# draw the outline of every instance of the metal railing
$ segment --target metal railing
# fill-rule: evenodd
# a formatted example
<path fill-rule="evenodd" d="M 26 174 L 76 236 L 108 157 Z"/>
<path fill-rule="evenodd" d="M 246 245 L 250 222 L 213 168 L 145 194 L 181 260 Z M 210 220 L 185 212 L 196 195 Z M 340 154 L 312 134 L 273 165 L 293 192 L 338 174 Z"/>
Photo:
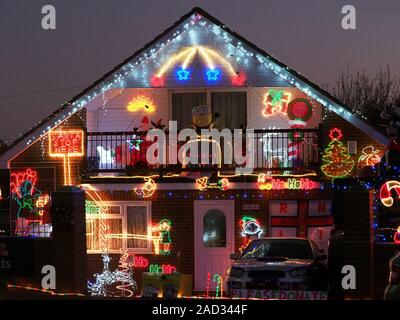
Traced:
<path fill-rule="evenodd" d="M 146 133 L 130 132 L 88 132 L 87 137 L 87 172 L 144 172 L 148 170 L 166 170 L 173 169 L 181 171 L 188 171 L 233 169 L 239 166 L 244 166 L 235 161 L 235 156 L 246 156 L 246 133 L 243 131 L 242 146 L 238 146 L 223 137 L 219 141 L 199 137 L 195 140 L 178 143 L 176 148 L 169 144 L 168 133 L 167 136 L 164 163 L 150 164 L 146 156 L 147 151 L 154 142 L 146 140 Z M 283 171 L 307 169 L 315 170 L 320 162 L 319 153 L 319 129 L 278 129 L 276 130 L 254 130 L 254 134 L 250 137 L 253 143 L 253 150 L 250 154 L 253 159 L 253 169 L 258 170 L 266 169 Z M 229 154 L 234 161 L 227 164 Z M 159 152 L 152 149 L 153 154 L 157 157 Z M 197 156 L 192 150 L 198 149 Z M 192 163 L 187 163 L 190 158 Z M 189 144 L 193 149 L 188 148 Z"/>

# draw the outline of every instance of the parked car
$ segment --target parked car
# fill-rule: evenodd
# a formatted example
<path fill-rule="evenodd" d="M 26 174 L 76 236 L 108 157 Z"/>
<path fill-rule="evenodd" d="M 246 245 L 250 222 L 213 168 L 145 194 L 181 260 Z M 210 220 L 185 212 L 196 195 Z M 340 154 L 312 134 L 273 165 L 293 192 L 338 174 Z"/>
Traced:
<path fill-rule="evenodd" d="M 400 300 L 400 252 L 398 252 L 395 256 L 391 258 L 390 263 L 390 268 L 389 283 L 386 288 L 385 290 L 384 297 L 385 300 Z"/>
<path fill-rule="evenodd" d="M 301 238 L 265 238 L 253 240 L 239 257 L 237 254 L 231 254 L 230 259 L 235 260 L 227 271 L 228 275 L 227 280 L 228 292 L 233 289 L 266 290 L 322 291 L 327 291 L 328 276 L 327 267 L 325 262 L 327 255 L 323 253 L 313 241 Z"/>

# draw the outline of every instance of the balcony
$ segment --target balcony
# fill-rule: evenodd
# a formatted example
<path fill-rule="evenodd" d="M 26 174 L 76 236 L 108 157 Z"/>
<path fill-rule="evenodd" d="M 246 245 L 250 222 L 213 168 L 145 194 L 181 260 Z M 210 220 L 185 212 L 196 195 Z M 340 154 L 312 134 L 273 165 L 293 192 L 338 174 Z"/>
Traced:
<path fill-rule="evenodd" d="M 195 171 L 217 171 L 232 172 L 238 167 L 244 167 L 244 165 L 234 161 L 230 163 L 227 158 L 246 154 L 246 134 L 243 130 L 242 149 L 234 147 L 232 142 L 224 138 L 217 140 L 198 136 L 197 139 L 188 140 L 184 142 L 178 142 L 176 147 L 171 145 L 168 134 L 166 134 L 165 155 L 163 163 L 149 162 L 146 157 L 146 153 L 154 142 L 146 140 L 146 133 L 132 132 L 87 132 L 87 174 L 97 175 L 113 173 L 119 175 L 135 175 L 177 173 Z M 253 161 L 254 172 L 268 171 L 273 172 L 309 172 L 316 171 L 319 166 L 319 129 L 280 129 L 278 130 L 254 130 L 254 135 L 248 136 L 248 141 L 252 141 L 253 146 L 251 154 Z M 187 148 L 188 144 L 199 149 L 196 155 L 191 155 Z M 189 158 L 193 160 L 187 164 Z"/>

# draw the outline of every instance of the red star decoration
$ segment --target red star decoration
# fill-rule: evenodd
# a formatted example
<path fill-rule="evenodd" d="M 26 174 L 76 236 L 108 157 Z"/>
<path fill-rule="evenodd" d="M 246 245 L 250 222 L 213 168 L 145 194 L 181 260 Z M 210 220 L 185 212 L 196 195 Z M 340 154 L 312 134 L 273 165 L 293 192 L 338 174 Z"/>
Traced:
<path fill-rule="evenodd" d="M 342 131 L 340 129 L 336 128 L 330 130 L 329 136 L 332 141 L 335 140 L 339 140 L 341 139 L 343 135 L 342 136 Z"/>
<path fill-rule="evenodd" d="M 242 73 L 237 73 L 239 74 L 234 75 L 232 79 L 232 84 L 238 86 L 243 86 L 246 80 L 246 76 Z"/>
<path fill-rule="evenodd" d="M 151 79 L 151 84 L 152 86 L 157 87 L 164 86 L 164 78 L 162 77 L 157 77 L 155 74 Z"/>

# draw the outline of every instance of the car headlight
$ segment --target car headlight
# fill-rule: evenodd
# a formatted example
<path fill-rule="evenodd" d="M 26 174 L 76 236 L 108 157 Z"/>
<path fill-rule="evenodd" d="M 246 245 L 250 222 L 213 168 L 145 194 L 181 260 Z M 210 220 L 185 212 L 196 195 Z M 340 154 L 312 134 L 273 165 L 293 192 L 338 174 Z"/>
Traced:
<path fill-rule="evenodd" d="M 307 273 L 307 269 L 305 268 L 296 268 L 298 269 L 294 269 L 290 271 L 290 275 L 295 278 L 298 277 L 302 277 L 306 275 Z"/>
<path fill-rule="evenodd" d="M 229 272 L 229 276 L 233 277 L 237 277 L 238 278 L 242 277 L 245 273 L 244 269 L 236 267 L 231 267 Z"/>

